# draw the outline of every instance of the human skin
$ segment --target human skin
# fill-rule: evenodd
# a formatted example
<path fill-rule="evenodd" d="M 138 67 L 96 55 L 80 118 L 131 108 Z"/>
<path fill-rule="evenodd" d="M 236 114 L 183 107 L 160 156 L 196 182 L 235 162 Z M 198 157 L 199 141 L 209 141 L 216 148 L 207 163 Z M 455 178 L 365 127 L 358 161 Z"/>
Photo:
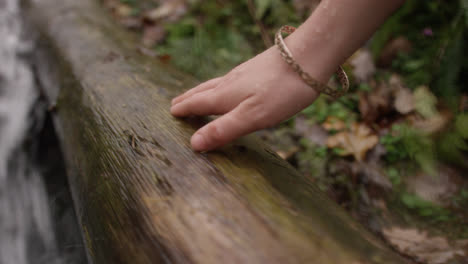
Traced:
<path fill-rule="evenodd" d="M 207 151 L 215 149 L 251 132 L 273 126 L 291 117 L 312 103 L 319 94 L 305 83 L 282 58 L 276 46 L 274 46 L 236 67 L 224 76 L 207 81 L 173 99 L 170 111 L 175 117 L 214 115 L 222 115 L 195 132 L 191 139 L 192 148 L 196 151 Z M 285 39 L 286 44 L 301 67 L 318 81 L 326 83 L 337 68 L 341 64 L 370 37 L 375 31 L 405 0 L 323 0 L 314 12 L 295 32 Z"/>

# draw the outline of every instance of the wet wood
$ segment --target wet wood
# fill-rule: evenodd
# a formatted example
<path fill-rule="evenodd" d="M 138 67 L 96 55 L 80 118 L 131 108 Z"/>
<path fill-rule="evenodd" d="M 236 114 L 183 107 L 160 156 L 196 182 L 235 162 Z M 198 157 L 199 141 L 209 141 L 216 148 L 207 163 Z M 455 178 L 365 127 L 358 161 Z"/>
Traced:
<path fill-rule="evenodd" d="M 170 99 L 181 91 L 194 86 L 196 81 L 151 58 L 140 55 L 133 36 L 123 31 L 96 2 L 89 0 L 42 0 L 32 1 L 29 14 L 41 34 L 38 51 L 40 80 L 52 105 L 56 106 L 54 111 L 56 128 L 61 136 L 63 149 L 68 169 L 68 176 L 87 248 L 90 261 L 96 263 L 319 263 L 405 263 L 402 259 L 393 253 L 365 231 L 311 183 L 265 146 L 253 137 L 246 137 L 220 150 L 203 154 L 193 152 L 188 145 L 192 133 L 206 121 L 202 119 L 176 119 L 169 114 Z"/>

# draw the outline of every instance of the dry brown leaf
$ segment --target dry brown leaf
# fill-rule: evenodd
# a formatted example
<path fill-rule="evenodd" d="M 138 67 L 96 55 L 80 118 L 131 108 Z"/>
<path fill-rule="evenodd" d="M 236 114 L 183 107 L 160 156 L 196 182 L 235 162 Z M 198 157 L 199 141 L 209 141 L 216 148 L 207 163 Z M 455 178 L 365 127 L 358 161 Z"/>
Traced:
<path fill-rule="evenodd" d="M 371 129 L 365 125 L 357 123 L 353 123 L 350 130 L 341 132 L 329 137 L 327 140 L 327 146 L 330 148 L 336 148 L 334 147 L 342 148 L 344 151 L 340 154 L 344 156 L 353 155 L 358 162 L 364 160 L 366 153 L 375 146 L 377 145 L 378 141 L 378 137 L 372 133 Z"/>
<path fill-rule="evenodd" d="M 339 131 L 343 130 L 347 128 L 347 126 L 345 122 L 338 118 L 333 116 L 329 116 L 322 125 L 327 131 L 336 130 L 334 131 Z"/>
<path fill-rule="evenodd" d="M 384 189 L 384 190 L 388 190 L 392 188 L 392 185 L 382 168 L 382 167 L 376 164 L 360 162 L 354 162 L 352 165 L 351 169 L 353 170 L 353 174 L 356 175 L 360 175 L 372 183 Z"/>
<path fill-rule="evenodd" d="M 133 12 L 133 8 L 125 4 L 120 4 L 115 8 L 115 12 L 118 17 L 130 17 Z"/>
<path fill-rule="evenodd" d="M 119 21 L 122 25 L 128 29 L 134 30 L 138 30 L 141 29 L 142 25 L 143 24 L 141 19 L 138 17 L 128 16 L 130 17 L 121 18 Z"/>
<path fill-rule="evenodd" d="M 362 117 L 366 123 L 374 123 L 378 118 L 383 116 L 391 110 L 391 103 L 393 88 L 392 86 L 386 83 L 380 83 L 370 92 L 360 93 L 359 104 L 359 109 Z"/>
<path fill-rule="evenodd" d="M 462 97 L 461 95 L 460 102 L 459 106 L 460 104 L 459 111 L 461 112 L 468 111 L 468 95 L 463 95 Z"/>
<path fill-rule="evenodd" d="M 422 118 L 414 115 L 409 117 L 409 119 L 413 126 L 414 127 L 424 132 L 429 134 L 433 134 L 442 130 L 446 128 L 449 122 L 452 118 L 452 114 L 449 112 L 441 112 L 443 113 L 438 113 L 427 119 Z"/>
<path fill-rule="evenodd" d="M 282 158 L 282 159 L 287 160 L 294 156 L 298 151 L 299 153 L 300 148 L 297 146 L 292 146 L 288 149 L 284 150 L 279 150 L 275 152 Z"/>
<path fill-rule="evenodd" d="M 414 110 L 414 101 L 412 92 L 409 89 L 402 87 L 395 91 L 395 97 L 394 106 L 397 111 L 402 114 L 408 114 Z"/>
<path fill-rule="evenodd" d="M 187 11 L 187 5 L 186 1 L 182 0 L 172 0 L 163 2 L 160 6 L 154 9 L 147 12 L 144 16 L 145 20 L 153 22 L 163 21 L 175 21 L 184 15 Z"/>
<path fill-rule="evenodd" d="M 368 80 L 373 76 L 376 71 L 376 69 L 371 52 L 369 50 L 361 49 L 352 57 L 350 63 L 353 67 L 353 75 L 359 83 L 360 82 L 364 82 Z"/>
<path fill-rule="evenodd" d="M 430 264 L 444 264 L 457 257 L 467 257 L 466 252 L 459 247 L 450 245 L 445 237 L 429 237 L 427 232 L 414 229 L 407 229 L 396 227 L 383 229 L 383 234 L 388 242 L 401 252 L 414 258 L 418 261 Z"/>
<path fill-rule="evenodd" d="M 413 193 L 426 200 L 441 206 L 449 206 L 452 201 L 452 197 L 459 191 L 460 187 L 459 183 L 462 182 L 462 177 L 456 169 L 446 166 L 440 165 L 437 169 L 436 175 L 429 174 L 421 171 L 421 172 L 405 177 L 404 181 L 405 185 L 409 192 Z"/>
<path fill-rule="evenodd" d="M 166 32 L 164 28 L 161 24 L 155 24 L 153 25 L 148 25 L 144 27 L 143 35 L 142 40 L 142 45 L 149 48 L 152 47 L 164 39 L 166 35 Z"/>

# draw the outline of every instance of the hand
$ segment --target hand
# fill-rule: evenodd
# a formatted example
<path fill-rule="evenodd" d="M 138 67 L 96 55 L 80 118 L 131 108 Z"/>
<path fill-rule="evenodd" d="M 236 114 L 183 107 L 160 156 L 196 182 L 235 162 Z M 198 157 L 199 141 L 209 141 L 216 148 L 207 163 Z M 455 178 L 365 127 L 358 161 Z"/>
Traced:
<path fill-rule="evenodd" d="M 207 81 L 177 97 L 172 100 L 171 112 L 174 116 L 181 117 L 195 115 L 223 115 L 200 129 L 192 136 L 191 141 L 192 148 L 197 151 L 208 151 L 226 144 L 242 136 L 257 130 L 273 126 L 292 116 L 313 102 L 319 94 L 304 83 L 300 77 L 282 59 L 276 47 L 273 47 L 235 68 L 224 76 Z M 319 81 L 325 82 L 326 78 L 318 78 Z M 315 76 L 325 75 L 317 72 Z"/>
<path fill-rule="evenodd" d="M 174 116 L 205 115 L 223 115 L 200 129 L 192 136 L 191 143 L 193 148 L 198 151 L 210 150 L 223 145 L 241 136 L 260 129 L 272 126 L 290 117 L 314 101 L 318 94 L 304 83 L 300 77 L 283 61 L 276 47 L 272 47 L 254 58 L 240 65 L 224 76 L 204 83 L 173 99 L 172 103 L 171 112 Z M 328 0 L 322 1 L 307 21 L 285 40 L 287 45 L 303 69 L 320 82 L 326 82 L 339 65 L 367 40 L 370 36 L 387 17 L 405 1 L 403 0 L 380 1 L 370 0 Z"/>

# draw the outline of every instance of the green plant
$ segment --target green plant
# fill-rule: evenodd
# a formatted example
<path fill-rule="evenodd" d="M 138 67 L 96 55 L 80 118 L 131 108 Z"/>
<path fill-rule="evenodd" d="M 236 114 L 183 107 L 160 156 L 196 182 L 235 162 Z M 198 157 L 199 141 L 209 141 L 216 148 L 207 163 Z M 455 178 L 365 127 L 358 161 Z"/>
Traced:
<path fill-rule="evenodd" d="M 249 16 L 230 16 L 239 7 L 239 3 L 231 3 L 222 5 L 213 0 L 209 0 L 201 4 L 194 4 L 191 9 L 188 15 L 176 22 L 166 26 L 168 36 L 163 44 L 160 45 L 156 48 L 159 54 L 169 54 L 172 58 L 172 62 L 179 68 L 185 71 L 193 74 L 200 79 L 205 79 L 224 74 L 230 69 L 253 56 L 254 50 L 244 34 L 245 27 L 238 27 L 237 24 L 248 25 Z"/>
<path fill-rule="evenodd" d="M 462 167 L 468 168 L 465 161 L 466 158 L 464 152 L 468 151 L 468 114 L 460 114 L 455 117 L 454 125 L 447 132 L 443 134 L 438 142 L 438 151 L 439 155 L 449 162 L 453 163 Z"/>
<path fill-rule="evenodd" d="M 401 177 L 400 173 L 397 168 L 391 167 L 386 170 L 386 174 L 394 187 L 400 185 L 402 180 Z"/>
<path fill-rule="evenodd" d="M 385 159 L 390 163 L 396 162 L 401 160 L 410 159 L 416 161 L 419 166 L 425 171 L 432 174 L 434 173 L 435 162 L 436 158 L 436 147 L 434 141 L 428 136 L 414 128 L 404 124 L 397 124 L 392 127 L 391 132 L 386 135 L 381 137 L 380 141 L 386 149 L 387 153 Z"/>
<path fill-rule="evenodd" d="M 403 193 L 400 197 L 401 201 L 407 208 L 416 213 L 421 217 L 425 218 L 431 222 L 437 222 L 448 221 L 453 219 L 452 213 L 448 210 L 442 207 L 436 205 L 430 202 L 419 197 L 419 196 L 407 193 Z"/>
<path fill-rule="evenodd" d="M 463 18 L 468 16 L 468 7 L 467 0 L 445 2 L 433 0 L 417 0 L 413 1 L 407 1 L 403 7 L 386 22 L 374 36 L 370 46 L 374 56 L 378 57 L 388 41 L 395 37 L 402 36 L 409 40 L 412 45 L 411 52 L 399 55 L 392 63 L 392 69 L 403 75 L 407 84 L 412 88 L 422 85 L 428 85 L 433 92 L 446 98 L 453 97 L 460 93 L 462 88 L 461 75 L 462 69 L 467 67 L 466 53 L 463 48 L 468 44 L 466 38 L 468 24 L 464 25 Z"/>

